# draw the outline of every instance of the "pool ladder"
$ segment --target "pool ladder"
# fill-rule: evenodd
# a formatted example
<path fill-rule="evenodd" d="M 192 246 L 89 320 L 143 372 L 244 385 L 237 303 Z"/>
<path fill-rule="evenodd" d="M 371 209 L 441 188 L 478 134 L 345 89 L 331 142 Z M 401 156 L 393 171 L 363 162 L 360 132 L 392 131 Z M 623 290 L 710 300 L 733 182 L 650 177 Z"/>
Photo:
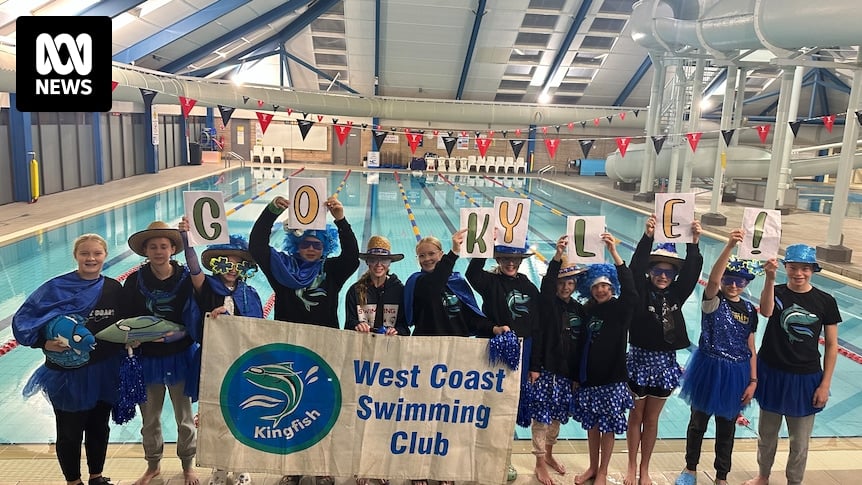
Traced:
<path fill-rule="evenodd" d="M 549 172 L 553 172 L 554 175 L 556 175 L 556 166 L 550 164 L 543 167 L 537 171 L 537 174 L 541 177 L 542 177 Z"/>

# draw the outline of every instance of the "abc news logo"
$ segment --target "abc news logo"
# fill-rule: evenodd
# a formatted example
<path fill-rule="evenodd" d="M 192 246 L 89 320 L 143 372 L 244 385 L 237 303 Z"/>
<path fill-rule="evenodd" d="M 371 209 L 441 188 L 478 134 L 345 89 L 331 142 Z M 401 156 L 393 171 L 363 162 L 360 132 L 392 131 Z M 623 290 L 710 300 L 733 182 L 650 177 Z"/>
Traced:
<path fill-rule="evenodd" d="M 29 16 L 17 18 L 17 52 L 16 59 L 17 81 L 16 106 L 19 111 L 76 112 L 110 111 L 111 105 L 111 21 L 109 17 L 36 17 Z"/>

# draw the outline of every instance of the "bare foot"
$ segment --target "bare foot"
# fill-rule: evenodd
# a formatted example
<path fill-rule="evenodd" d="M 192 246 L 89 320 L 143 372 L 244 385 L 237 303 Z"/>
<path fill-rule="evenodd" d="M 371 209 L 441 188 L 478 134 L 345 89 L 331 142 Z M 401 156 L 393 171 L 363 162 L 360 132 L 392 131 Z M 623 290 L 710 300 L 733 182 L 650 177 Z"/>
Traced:
<path fill-rule="evenodd" d="M 537 461 L 535 469 L 536 479 L 543 485 L 553 485 L 553 481 L 550 476 L 547 468 L 543 459 L 537 457 Z"/>
<path fill-rule="evenodd" d="M 646 473 L 641 473 L 639 481 L 639 485 L 652 485 L 653 483 L 650 476 Z"/>
<path fill-rule="evenodd" d="M 158 468 L 152 470 L 148 468 L 146 472 L 133 484 L 136 485 L 148 485 L 154 478 L 160 474 L 160 469 Z"/>
<path fill-rule="evenodd" d="M 606 485 L 607 483 L 607 474 L 605 473 L 597 473 L 595 477 L 594 478 L 593 485 Z"/>
<path fill-rule="evenodd" d="M 189 469 L 183 471 L 184 481 L 184 485 L 200 485 L 199 479 L 196 474 L 193 470 Z"/>
<path fill-rule="evenodd" d="M 769 482 L 768 477 L 763 477 L 758 475 L 758 476 L 747 481 L 742 484 L 744 485 L 768 485 Z"/>
<path fill-rule="evenodd" d="M 583 473 L 577 476 L 574 480 L 574 485 L 583 485 L 588 481 L 594 479 L 596 476 L 596 472 L 593 468 L 589 468 Z"/>
<path fill-rule="evenodd" d="M 636 468 L 629 466 L 627 472 L 626 476 L 624 477 L 623 484 L 626 485 L 635 485 L 637 481 L 637 475 Z"/>
<path fill-rule="evenodd" d="M 565 475 L 566 471 L 566 467 L 562 464 L 556 461 L 554 457 L 546 454 L 545 458 L 545 462 L 560 475 Z"/>

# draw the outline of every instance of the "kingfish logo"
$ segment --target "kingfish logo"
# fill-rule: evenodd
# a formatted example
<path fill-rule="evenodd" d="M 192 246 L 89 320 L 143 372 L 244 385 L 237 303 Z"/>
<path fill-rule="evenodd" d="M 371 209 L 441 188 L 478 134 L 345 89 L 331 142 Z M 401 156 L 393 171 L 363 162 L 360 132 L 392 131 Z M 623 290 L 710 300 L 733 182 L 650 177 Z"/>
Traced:
<path fill-rule="evenodd" d="M 266 345 L 249 350 L 233 363 L 226 373 L 220 392 L 220 407 L 227 426 L 236 439 L 248 446 L 266 452 L 278 454 L 290 454 L 313 446 L 328 434 L 336 422 L 340 413 L 342 397 L 339 379 L 326 361 L 316 353 L 306 348 L 282 343 Z"/>
<path fill-rule="evenodd" d="M 326 277 L 325 273 L 321 271 L 308 287 L 295 290 L 297 297 L 302 301 L 306 311 L 310 311 L 312 307 L 318 305 L 318 301 L 312 301 L 312 299 L 317 300 L 321 299 L 327 295 L 326 289 L 320 287 Z"/>
<path fill-rule="evenodd" d="M 517 290 L 512 290 L 507 297 L 507 305 L 513 320 L 528 313 L 528 308 L 527 304 L 530 300 L 529 296 L 523 294 Z"/>
<path fill-rule="evenodd" d="M 781 315 L 781 326 L 791 342 L 801 342 L 806 338 L 810 339 L 814 337 L 814 332 L 811 328 L 819 321 L 819 317 L 794 303 L 792 306 L 784 310 Z"/>

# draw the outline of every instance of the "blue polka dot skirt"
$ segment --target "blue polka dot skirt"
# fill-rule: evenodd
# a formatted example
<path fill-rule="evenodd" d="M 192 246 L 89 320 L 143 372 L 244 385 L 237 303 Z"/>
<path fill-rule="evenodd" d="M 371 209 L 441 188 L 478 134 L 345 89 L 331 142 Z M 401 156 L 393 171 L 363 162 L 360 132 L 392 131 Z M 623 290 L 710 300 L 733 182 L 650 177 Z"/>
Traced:
<path fill-rule="evenodd" d="M 612 432 L 616 434 L 624 434 L 627 430 L 626 410 L 633 408 L 634 404 L 632 396 L 625 382 L 597 386 L 589 386 L 581 387 L 574 392 L 572 410 L 573 419 L 580 422 L 583 429 L 588 430 L 597 427 L 600 432 Z"/>
<path fill-rule="evenodd" d="M 668 390 L 672 390 L 678 387 L 682 373 L 682 368 L 677 361 L 675 351 L 653 351 L 631 346 L 627 355 L 627 367 L 630 379 L 640 386 L 653 387 Z"/>
<path fill-rule="evenodd" d="M 542 370 L 538 379 L 531 386 L 529 403 L 530 417 L 539 423 L 548 424 L 555 420 L 563 424 L 568 423 L 572 394 L 572 384 L 570 379 Z"/>

